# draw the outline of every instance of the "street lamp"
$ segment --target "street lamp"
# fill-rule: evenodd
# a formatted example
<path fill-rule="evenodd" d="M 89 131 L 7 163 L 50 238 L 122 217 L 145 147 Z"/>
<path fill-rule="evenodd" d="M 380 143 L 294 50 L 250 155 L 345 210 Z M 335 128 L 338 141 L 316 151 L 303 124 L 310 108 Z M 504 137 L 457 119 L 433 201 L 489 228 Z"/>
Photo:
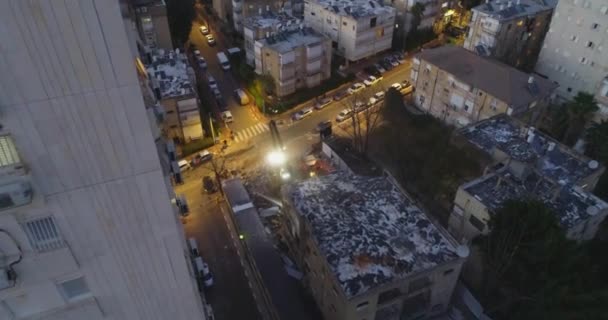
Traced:
<path fill-rule="evenodd" d="M 270 152 L 267 156 L 267 160 L 270 165 L 275 166 L 280 166 L 284 164 L 286 160 L 286 158 L 285 153 L 281 150 L 275 150 Z"/>

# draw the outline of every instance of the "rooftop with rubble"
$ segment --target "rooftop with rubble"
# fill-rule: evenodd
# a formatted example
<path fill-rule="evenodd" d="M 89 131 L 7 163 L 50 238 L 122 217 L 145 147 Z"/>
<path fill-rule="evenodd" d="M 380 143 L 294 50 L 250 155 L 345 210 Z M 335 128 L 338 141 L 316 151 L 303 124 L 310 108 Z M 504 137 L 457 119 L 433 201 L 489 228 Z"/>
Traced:
<path fill-rule="evenodd" d="M 290 186 L 287 194 L 297 212 L 310 226 L 312 237 L 316 242 L 321 254 L 325 257 L 346 296 L 350 298 L 364 293 L 378 286 L 403 279 L 420 272 L 454 260 L 459 259 L 458 249 L 453 241 L 440 231 L 415 204 L 412 200 L 384 177 L 367 177 L 337 173 L 331 175 L 304 181 Z"/>
<path fill-rule="evenodd" d="M 552 10 L 555 6 L 541 1 L 529 0 L 508 1 L 504 0 L 502 1 L 492 1 L 481 4 L 473 8 L 472 10 L 484 13 L 491 16 L 496 19 L 502 21 L 512 20 L 535 15 L 541 12 Z"/>
<path fill-rule="evenodd" d="M 303 27 L 302 29 L 290 30 L 282 31 L 264 39 L 258 40 L 262 45 L 280 53 L 290 52 L 299 47 L 306 46 L 313 46 L 320 43 L 328 38 L 307 27 Z"/>
<path fill-rule="evenodd" d="M 324 7 L 325 9 L 341 16 L 349 16 L 356 19 L 358 18 L 376 16 L 387 14 L 394 13 L 395 9 L 391 6 L 385 5 L 378 1 L 372 0 L 311 0 L 310 2 L 316 3 Z"/>
<path fill-rule="evenodd" d="M 243 24 L 245 28 L 251 29 L 255 29 L 257 28 L 262 29 L 274 27 L 277 29 L 282 28 L 291 29 L 295 29 L 299 28 L 300 19 L 294 17 L 284 12 L 277 13 L 270 11 L 266 11 L 260 15 L 250 16 L 245 19 Z"/>
<path fill-rule="evenodd" d="M 188 63 L 186 55 L 178 50 L 169 50 L 159 49 L 152 52 L 151 58 L 152 63 L 146 66 L 147 72 L 155 89 L 159 89 L 161 97 L 161 99 L 187 95 L 194 93 L 193 86 L 191 82 L 191 77 L 189 73 L 193 72 Z"/>
<path fill-rule="evenodd" d="M 466 139 L 489 154 L 493 154 L 495 150 L 500 150 L 514 160 L 528 163 L 544 176 L 563 185 L 575 184 L 595 173 L 604 169 L 599 163 L 575 152 L 532 127 L 527 127 L 522 123 L 506 115 L 500 115 L 463 128 L 459 131 Z"/>
<path fill-rule="evenodd" d="M 558 222 L 564 229 L 568 229 L 608 208 L 608 204 L 602 200 L 574 185 L 561 186 L 533 172 L 522 178 L 518 178 L 505 168 L 477 179 L 464 185 L 462 188 L 482 203 L 491 211 L 497 210 L 508 200 L 536 199 L 543 202 L 554 211 Z"/>

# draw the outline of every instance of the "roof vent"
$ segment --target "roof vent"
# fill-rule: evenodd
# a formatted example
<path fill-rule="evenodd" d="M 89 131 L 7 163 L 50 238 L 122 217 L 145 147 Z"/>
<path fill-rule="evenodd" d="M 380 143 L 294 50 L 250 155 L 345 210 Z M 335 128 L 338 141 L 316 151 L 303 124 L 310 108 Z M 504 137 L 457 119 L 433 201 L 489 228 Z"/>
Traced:
<path fill-rule="evenodd" d="M 592 160 L 588 162 L 588 167 L 591 169 L 596 169 L 600 166 L 599 165 L 598 161 L 594 160 Z"/>
<path fill-rule="evenodd" d="M 553 151 L 555 149 L 556 143 L 554 142 L 550 142 L 549 141 L 547 150 L 549 151 Z"/>
<path fill-rule="evenodd" d="M 593 216 L 597 215 L 599 212 L 600 211 L 598 207 L 594 206 L 589 206 L 588 208 L 587 206 L 586 212 L 588 215 Z"/>

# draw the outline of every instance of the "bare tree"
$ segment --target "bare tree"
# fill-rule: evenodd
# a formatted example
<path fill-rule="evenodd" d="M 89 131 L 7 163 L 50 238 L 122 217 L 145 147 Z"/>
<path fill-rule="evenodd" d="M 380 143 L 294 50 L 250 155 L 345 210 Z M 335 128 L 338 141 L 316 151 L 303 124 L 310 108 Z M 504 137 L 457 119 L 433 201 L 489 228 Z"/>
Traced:
<path fill-rule="evenodd" d="M 221 177 L 225 174 L 226 168 L 226 159 L 223 155 L 223 153 L 219 153 L 214 155 L 212 159 L 205 165 L 204 169 L 205 169 L 213 174 L 219 190 L 223 196 L 223 190 L 221 186 Z"/>
<path fill-rule="evenodd" d="M 349 115 L 351 131 L 345 130 L 351 137 L 353 146 L 359 153 L 366 153 L 368 149 L 370 136 L 377 128 L 380 122 L 380 109 L 383 105 L 382 101 L 378 101 L 374 96 L 375 92 L 385 91 L 383 87 L 378 85 L 371 88 L 367 88 L 350 96 L 342 101 L 343 106 L 344 104 L 345 109 L 350 111 Z"/>

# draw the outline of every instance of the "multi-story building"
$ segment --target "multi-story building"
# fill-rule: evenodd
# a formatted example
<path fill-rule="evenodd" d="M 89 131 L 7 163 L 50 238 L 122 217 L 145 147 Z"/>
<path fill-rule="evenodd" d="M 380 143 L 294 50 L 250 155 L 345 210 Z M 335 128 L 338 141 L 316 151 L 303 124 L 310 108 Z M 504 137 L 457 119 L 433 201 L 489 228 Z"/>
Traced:
<path fill-rule="evenodd" d="M 402 191 L 385 177 L 367 177 L 341 173 L 331 175 L 294 184 L 283 189 L 283 234 L 291 253 L 304 274 L 303 281 L 310 290 L 325 318 L 337 320 L 382 319 L 426 319 L 446 311 L 462 266 L 468 254 L 467 246 L 461 246 L 442 229 L 434 224 Z"/>
<path fill-rule="evenodd" d="M 148 50 L 161 49 L 169 50 L 173 49 L 172 39 L 168 22 L 166 6 L 164 0 L 130 0 L 134 9 L 134 21 L 143 44 Z"/>
<path fill-rule="evenodd" d="M 244 38 L 244 44 L 247 63 L 252 66 L 255 66 L 255 41 L 275 35 L 282 31 L 291 31 L 298 30 L 300 27 L 301 20 L 285 13 L 280 13 L 266 12 L 261 15 L 257 15 L 249 17 L 244 21 L 244 30 L 243 34 Z"/>
<path fill-rule="evenodd" d="M 461 47 L 446 46 L 438 48 L 426 50 L 416 56 L 413 62 L 411 73 L 412 82 L 415 86 L 414 102 L 421 109 L 445 122 L 458 126 L 463 126 L 503 113 L 515 116 L 522 115 L 530 111 L 534 119 L 550 100 L 556 85 L 546 79 L 528 74 L 495 60 L 482 57 Z"/>
<path fill-rule="evenodd" d="M 601 93 L 602 84 L 608 75 L 608 56 L 607 52 L 608 34 L 608 3 L 604 0 L 569 0 L 559 2 L 556 8 L 540 54 L 536 70 L 540 74 L 546 76 L 560 86 L 557 91 L 557 97 L 567 100 L 571 99 L 580 91 L 587 92 L 592 94 Z M 602 103 L 600 112 L 608 116 L 608 104 Z M 604 91 L 604 102 L 606 91 Z"/>
<path fill-rule="evenodd" d="M 183 143 L 202 138 L 203 133 L 197 93 L 194 89 L 196 81 L 193 69 L 189 66 L 187 56 L 178 50 L 161 50 L 154 50 L 151 55 L 152 61 L 147 67 L 148 76 L 153 89 L 165 112 L 164 131 L 168 138 L 179 141 Z"/>
<path fill-rule="evenodd" d="M 293 2 L 296 8 L 303 8 L 301 1 L 285 0 L 232 0 L 231 17 L 234 28 L 239 32 L 243 32 L 244 23 L 247 18 L 253 16 L 274 13 L 286 13 L 292 15 L 298 15 L 298 12 L 294 12 L 292 4 Z M 298 16 L 302 15 L 301 9 Z"/>
<path fill-rule="evenodd" d="M 490 56 L 519 69 L 527 71 L 533 70 L 552 16 L 553 7 L 540 1 L 532 0 L 517 0 L 517 2 L 503 2 L 497 1 L 484 3 L 472 9 L 472 15 L 467 36 L 464 43 L 464 48 L 484 56 Z"/>
<path fill-rule="evenodd" d="M 219 19 L 223 21 L 228 22 L 232 21 L 233 9 L 232 5 L 233 1 L 219 0 L 212 0 L 212 6 L 215 13 Z M 239 3 L 242 3 L 243 0 L 239 0 Z"/>
<path fill-rule="evenodd" d="M 331 41 L 326 37 L 317 33 L 308 27 L 292 31 L 283 31 L 269 37 L 255 42 L 255 73 L 269 75 L 274 79 L 275 87 L 275 92 L 279 97 L 294 93 L 297 89 L 315 87 L 331 76 Z"/>
<path fill-rule="evenodd" d="M 395 18 L 395 8 L 384 5 L 374 0 L 355 0 L 351 1 L 343 0 L 310 0 L 305 2 L 304 13 L 304 18 L 306 25 L 327 36 L 331 39 L 334 52 L 342 56 L 348 61 L 357 61 L 391 48 Z"/>
<path fill-rule="evenodd" d="M 505 115 L 501 115 L 459 130 L 460 134 L 467 140 L 491 156 L 497 163 L 491 167 L 497 169 L 471 182 L 463 184 L 457 191 L 454 207 L 449 219 L 449 229 L 455 237 L 466 242 L 479 234 L 488 232 L 487 224 L 493 212 L 501 207 L 506 200 L 525 199 L 537 199 L 547 204 L 554 212 L 559 223 L 570 239 L 586 240 L 594 237 L 599 225 L 608 213 L 608 204 L 591 194 L 604 169 L 598 162 L 577 153 L 533 128 Z"/>
<path fill-rule="evenodd" d="M 0 40 L 9 50 L 0 50 L 0 104 L 2 108 L 0 142 L 0 293 L 0 319 L 205 319 L 204 313 L 189 260 L 177 207 L 171 204 L 172 195 L 168 174 L 159 160 L 168 156 L 159 153 L 155 141 L 159 131 L 151 131 L 133 59 L 119 8 L 114 1 L 82 1 L 70 3 L 34 0 L 30 1 L 4 1 L 0 5 Z"/>

